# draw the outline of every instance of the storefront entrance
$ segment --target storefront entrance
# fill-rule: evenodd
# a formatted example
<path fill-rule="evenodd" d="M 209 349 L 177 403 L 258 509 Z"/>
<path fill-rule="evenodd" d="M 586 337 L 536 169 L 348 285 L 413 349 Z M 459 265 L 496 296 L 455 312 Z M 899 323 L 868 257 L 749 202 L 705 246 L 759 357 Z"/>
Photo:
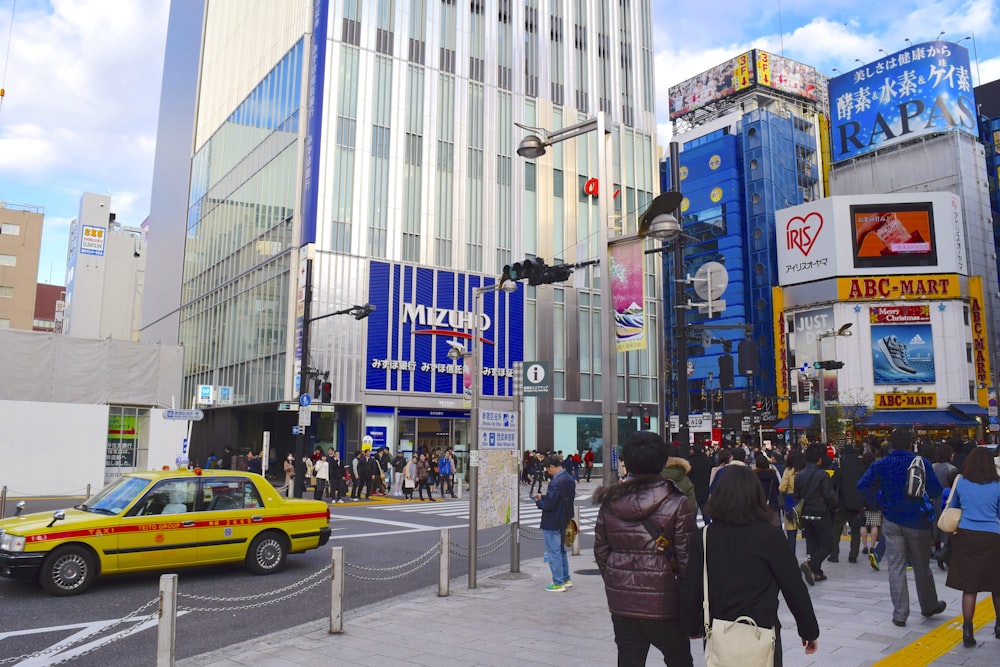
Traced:
<path fill-rule="evenodd" d="M 415 452 L 442 453 L 448 448 L 453 449 L 457 474 L 464 476 L 468 457 L 469 439 L 469 418 L 465 416 L 451 415 L 440 417 L 414 417 L 399 415 L 397 425 L 399 436 L 398 449 L 408 460 Z"/>

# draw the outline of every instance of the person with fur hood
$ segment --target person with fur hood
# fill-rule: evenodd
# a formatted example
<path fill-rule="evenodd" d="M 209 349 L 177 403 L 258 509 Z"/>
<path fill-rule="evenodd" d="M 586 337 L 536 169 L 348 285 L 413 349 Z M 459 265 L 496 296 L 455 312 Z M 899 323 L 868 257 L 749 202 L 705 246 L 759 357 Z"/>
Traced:
<path fill-rule="evenodd" d="M 667 446 L 657 434 L 649 431 L 640 431 L 632 434 L 624 444 L 621 457 L 630 474 L 622 483 L 597 488 L 592 501 L 600 506 L 595 528 L 594 555 L 603 579 L 617 647 L 619 665 L 645 665 L 651 643 L 663 653 L 665 663 L 671 667 L 690 667 L 693 663 L 682 607 L 680 581 L 688 567 L 697 533 L 694 512 L 690 503 L 672 480 L 665 479 L 660 474 L 668 460 Z"/>
<path fill-rule="evenodd" d="M 681 457 L 679 446 L 671 443 L 665 445 L 668 457 L 661 473 L 663 478 L 674 482 L 678 489 L 686 495 L 691 504 L 692 512 L 697 512 L 698 506 L 694 486 L 689 477 L 691 466 L 687 460 Z"/>

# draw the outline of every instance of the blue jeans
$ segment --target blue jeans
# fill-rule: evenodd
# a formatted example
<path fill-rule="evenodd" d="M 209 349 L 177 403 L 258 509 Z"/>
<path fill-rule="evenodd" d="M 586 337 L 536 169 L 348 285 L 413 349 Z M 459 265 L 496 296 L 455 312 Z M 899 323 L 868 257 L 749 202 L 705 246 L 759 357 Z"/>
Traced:
<path fill-rule="evenodd" d="M 553 583 L 559 585 L 563 584 L 570 579 L 568 561 L 566 550 L 563 541 L 563 531 L 555 530 L 546 530 L 542 530 L 548 563 L 552 574 Z"/>

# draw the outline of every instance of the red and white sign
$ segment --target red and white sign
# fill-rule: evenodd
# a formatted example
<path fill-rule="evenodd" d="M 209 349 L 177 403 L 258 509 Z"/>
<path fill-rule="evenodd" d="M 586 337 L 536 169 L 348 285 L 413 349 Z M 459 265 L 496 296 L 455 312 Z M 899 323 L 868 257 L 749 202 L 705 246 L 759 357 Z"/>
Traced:
<path fill-rule="evenodd" d="M 903 306 L 883 306 L 870 308 L 869 312 L 870 324 L 876 324 L 914 323 L 919 322 L 930 322 L 930 309 L 929 305 L 905 305 Z"/>

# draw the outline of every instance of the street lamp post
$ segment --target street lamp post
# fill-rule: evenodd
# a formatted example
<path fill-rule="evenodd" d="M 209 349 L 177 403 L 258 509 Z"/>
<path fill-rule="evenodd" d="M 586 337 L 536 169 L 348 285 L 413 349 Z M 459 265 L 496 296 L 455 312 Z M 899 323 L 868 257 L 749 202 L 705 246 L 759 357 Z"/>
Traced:
<path fill-rule="evenodd" d="M 612 453 L 616 447 L 617 437 L 617 350 L 615 337 L 613 299 L 612 301 L 609 247 L 609 229 L 611 197 L 613 186 L 607 144 L 610 133 L 606 115 L 603 111 L 590 118 L 562 129 L 550 132 L 536 128 L 517 126 L 540 133 L 526 135 L 516 151 L 519 156 L 529 159 L 541 157 L 551 145 L 592 132 L 597 133 L 598 184 L 604 191 L 603 195 L 598 194 L 598 246 L 600 278 L 600 305 L 602 314 L 610 326 L 602 327 L 601 381 L 602 395 L 602 482 L 608 486 L 616 480 L 611 467 Z"/>
<path fill-rule="evenodd" d="M 463 356 L 465 363 L 470 366 L 471 382 L 469 455 L 469 517 L 468 540 L 468 589 L 477 588 L 478 499 L 478 476 L 479 462 L 481 379 L 482 378 L 480 306 L 481 296 L 489 292 L 502 291 L 506 293 L 514 292 L 517 288 L 517 282 L 506 281 L 492 285 L 473 288 L 473 315 L 472 339 L 468 350 L 464 351 L 460 343 L 451 343 L 452 348 L 449 352 L 449 358 L 456 359 Z"/>
<path fill-rule="evenodd" d="M 825 376 L 826 368 L 820 365 L 819 374 L 819 393 L 820 415 L 821 440 L 824 445 L 827 444 L 826 403 L 825 398 Z M 821 333 L 817 336 L 818 356 L 822 356 L 822 340 L 826 338 L 848 337 L 852 335 L 851 328 L 853 323 L 847 323 L 836 329 L 831 329 L 825 332 Z M 819 363 L 824 363 L 821 359 Z"/>

